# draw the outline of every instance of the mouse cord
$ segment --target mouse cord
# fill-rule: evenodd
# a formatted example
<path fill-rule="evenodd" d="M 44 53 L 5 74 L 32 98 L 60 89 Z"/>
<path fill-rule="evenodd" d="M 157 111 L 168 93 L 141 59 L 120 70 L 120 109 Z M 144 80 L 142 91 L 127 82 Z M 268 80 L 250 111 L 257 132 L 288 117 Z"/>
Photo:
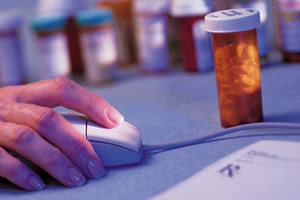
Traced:
<path fill-rule="evenodd" d="M 218 132 L 208 134 L 198 137 L 181 141 L 170 143 L 154 145 L 143 145 L 143 150 L 146 151 L 153 151 L 166 150 L 184 147 L 197 144 L 202 143 L 211 139 L 212 139 L 226 135 L 237 132 L 241 131 L 257 129 L 285 129 L 296 130 L 300 130 L 300 124 L 298 123 L 286 123 L 268 122 L 264 122 L 262 123 L 255 123 L 243 125 L 236 126 L 231 128 L 228 128 Z"/>

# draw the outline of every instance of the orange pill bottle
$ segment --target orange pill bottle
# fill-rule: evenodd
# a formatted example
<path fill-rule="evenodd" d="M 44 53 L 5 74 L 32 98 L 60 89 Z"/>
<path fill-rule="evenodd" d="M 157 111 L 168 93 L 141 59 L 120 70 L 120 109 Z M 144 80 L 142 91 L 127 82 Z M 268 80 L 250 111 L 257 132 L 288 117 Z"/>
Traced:
<path fill-rule="evenodd" d="M 221 125 L 225 128 L 243 124 L 263 121 L 263 116 L 261 90 L 260 70 L 258 48 L 256 33 L 256 29 L 260 24 L 259 12 L 257 10 L 248 8 L 250 9 L 233 9 L 220 11 L 209 14 L 205 16 L 205 27 L 207 31 L 212 33 L 212 42 L 216 76 L 220 111 Z"/>

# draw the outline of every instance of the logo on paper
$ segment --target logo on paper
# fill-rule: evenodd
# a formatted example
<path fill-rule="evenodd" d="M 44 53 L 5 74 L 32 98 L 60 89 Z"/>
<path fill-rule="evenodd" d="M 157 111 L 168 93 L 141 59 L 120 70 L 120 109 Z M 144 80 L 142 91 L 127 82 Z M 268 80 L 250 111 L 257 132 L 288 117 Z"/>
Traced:
<path fill-rule="evenodd" d="M 232 164 L 228 164 L 228 165 L 224 167 L 218 171 L 220 174 L 229 178 L 233 178 L 239 171 L 242 168 L 238 165 Z"/>

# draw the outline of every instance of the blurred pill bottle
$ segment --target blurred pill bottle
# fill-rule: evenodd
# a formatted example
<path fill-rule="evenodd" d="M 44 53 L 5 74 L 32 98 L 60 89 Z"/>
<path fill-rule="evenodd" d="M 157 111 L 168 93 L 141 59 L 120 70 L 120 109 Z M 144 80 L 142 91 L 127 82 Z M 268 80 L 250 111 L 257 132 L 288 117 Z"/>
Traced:
<path fill-rule="evenodd" d="M 97 9 L 84 11 L 79 13 L 77 17 L 77 22 L 80 27 L 81 37 L 82 51 L 86 69 L 85 70 L 86 79 L 92 84 L 98 84 L 111 81 L 115 78 L 116 74 L 117 61 L 118 57 L 117 45 L 115 29 L 113 25 L 113 17 L 112 12 L 108 9 Z"/>
<path fill-rule="evenodd" d="M 66 17 L 62 15 L 51 15 L 47 16 L 37 16 L 32 19 L 31 24 L 34 31 L 38 56 L 38 72 L 40 80 L 49 79 L 57 77 L 69 77 L 71 70 L 68 53 L 67 40 L 65 35 L 64 30 L 66 23 Z"/>
<path fill-rule="evenodd" d="M 213 10 L 212 4 L 210 0 L 173 0 L 171 4 L 171 13 L 173 17 L 175 17 L 178 23 L 181 49 L 184 67 L 184 70 L 188 72 L 204 72 L 213 70 L 213 60 L 211 42 L 211 38 L 209 33 L 205 31 L 204 22 L 204 16 Z"/>
<path fill-rule="evenodd" d="M 275 11 L 275 15 L 277 18 L 276 23 L 277 21 L 276 27 L 278 27 L 279 33 L 279 39 L 280 47 L 283 57 L 284 61 L 289 62 L 300 62 L 300 0 L 274 0 Z"/>
<path fill-rule="evenodd" d="M 84 66 L 81 50 L 78 26 L 77 28 L 75 17 L 78 12 L 87 9 L 88 6 L 86 0 L 39 0 L 38 5 L 38 15 L 53 15 L 58 14 L 67 16 L 66 24 L 64 30 L 66 35 L 68 48 L 68 54 L 70 58 L 71 68 L 72 74 L 77 75 L 83 74 L 84 70 Z"/>
<path fill-rule="evenodd" d="M 261 25 L 257 28 L 257 35 L 259 52 L 260 60 L 260 66 L 263 67 L 267 65 L 268 60 L 268 56 L 270 49 L 270 43 L 268 35 L 267 18 L 268 18 L 267 11 L 267 4 L 265 0 L 232 0 L 232 8 L 253 8 L 258 10 L 260 14 Z"/>
<path fill-rule="evenodd" d="M 4 86 L 9 85 L 16 85 L 21 84 L 25 82 L 25 69 L 20 35 L 23 22 L 23 16 L 16 11 L 7 11 L 9 12 L 4 12 L 0 14 L 0 85 Z"/>
<path fill-rule="evenodd" d="M 263 116 L 261 90 L 260 71 L 256 29 L 260 24 L 259 12 L 257 10 L 248 8 L 250 9 L 233 9 L 220 11 L 208 14 L 205 18 L 205 26 L 207 31 L 212 33 L 212 40 L 215 68 L 217 84 L 221 123 L 224 128 L 247 123 L 258 122 L 263 121 Z"/>
<path fill-rule="evenodd" d="M 168 35 L 167 31 L 169 3 L 167 0 L 135 0 L 135 21 L 137 42 L 138 52 L 138 60 L 141 71 L 146 74 L 153 74 L 162 73 L 168 71 L 169 64 L 168 43 Z"/>
<path fill-rule="evenodd" d="M 101 0 L 98 5 L 102 8 L 108 8 L 112 10 L 116 21 L 116 30 L 118 41 L 118 48 L 119 62 L 121 67 L 126 67 L 133 66 L 133 64 L 136 64 L 137 58 L 136 46 L 135 42 L 134 29 L 133 6 L 133 0 Z"/>

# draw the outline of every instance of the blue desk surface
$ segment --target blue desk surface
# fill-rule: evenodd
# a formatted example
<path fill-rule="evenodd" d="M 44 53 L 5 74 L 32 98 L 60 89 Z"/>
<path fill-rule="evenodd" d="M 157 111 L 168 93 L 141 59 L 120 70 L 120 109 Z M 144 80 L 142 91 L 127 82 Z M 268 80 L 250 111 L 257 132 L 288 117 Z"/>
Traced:
<path fill-rule="evenodd" d="M 114 85 L 92 89 L 104 97 L 125 115 L 126 120 L 136 125 L 140 130 L 145 144 L 156 144 L 185 139 L 216 131 L 221 130 L 219 118 L 215 78 L 214 73 L 200 74 L 191 74 L 179 72 L 161 76 L 145 77 L 134 75 L 124 79 Z M 210 164 L 236 150 L 258 140 L 267 139 L 300 141 L 300 136 L 291 135 L 263 136 L 250 137 L 246 135 L 255 131 L 248 132 L 238 133 L 226 137 L 226 139 L 145 156 L 141 164 L 132 166 L 109 169 L 107 176 L 100 180 L 89 181 L 85 186 L 77 188 L 66 188 L 45 175 L 43 177 L 49 183 L 46 190 L 38 192 L 25 192 L 1 180 L 0 185 L 0 199 L 19 199 L 26 200 L 41 199 L 46 200 L 87 199 L 91 200 L 96 199 L 116 200 L 123 199 L 138 200 L 147 199 L 177 184 Z M 265 121 L 300 122 L 300 64 L 296 65 L 280 65 L 262 70 L 262 79 L 263 101 Z M 259 130 L 259 135 L 265 132 Z"/>

